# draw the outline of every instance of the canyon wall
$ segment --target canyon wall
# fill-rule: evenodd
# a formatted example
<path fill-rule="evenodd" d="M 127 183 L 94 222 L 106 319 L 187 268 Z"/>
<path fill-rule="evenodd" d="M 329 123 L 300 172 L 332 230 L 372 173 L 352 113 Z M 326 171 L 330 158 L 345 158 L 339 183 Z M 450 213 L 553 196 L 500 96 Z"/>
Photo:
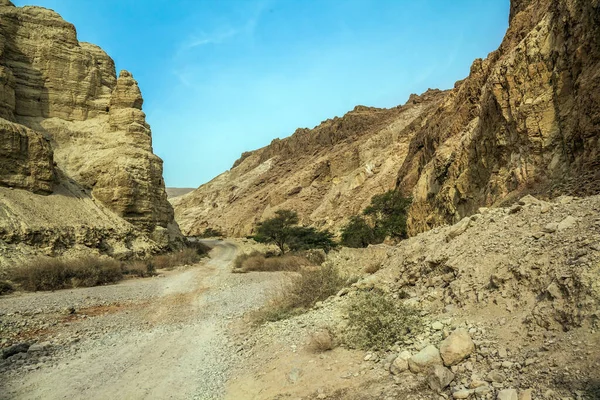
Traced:
<path fill-rule="evenodd" d="M 167 200 L 162 173 L 162 160 L 153 154 L 151 132 L 142 109 L 143 100 L 137 83 L 129 72 L 122 70 L 117 78 L 114 61 L 100 47 L 78 41 L 75 27 L 53 11 L 39 7 L 15 7 L 9 0 L 0 0 L 0 186 L 7 188 L 1 191 L 0 239 L 8 255 L 12 249 L 6 243 L 18 244 L 20 236 L 25 242 L 31 234 L 40 240 L 28 240 L 34 248 L 51 248 L 54 239 L 61 243 L 53 252 L 79 243 L 75 231 L 94 231 L 105 238 L 112 232 L 130 244 L 136 242 L 144 243 L 142 251 L 157 251 L 177 242 L 181 237 L 173 218 L 173 210 Z M 91 247 L 101 248 L 101 239 Z M 132 247 L 122 241 L 125 248 Z"/>

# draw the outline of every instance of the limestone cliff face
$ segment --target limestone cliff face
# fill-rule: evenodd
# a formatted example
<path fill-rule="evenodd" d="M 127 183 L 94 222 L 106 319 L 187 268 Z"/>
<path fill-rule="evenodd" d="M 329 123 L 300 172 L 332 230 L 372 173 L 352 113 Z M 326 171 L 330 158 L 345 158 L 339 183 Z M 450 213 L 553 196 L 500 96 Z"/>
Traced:
<path fill-rule="evenodd" d="M 485 60 L 476 60 L 467 79 L 458 83 L 435 113 L 434 117 L 417 132 L 411 142 L 409 152 L 399 172 L 398 189 L 406 193 L 412 193 L 414 200 L 409 219 L 410 230 L 413 234 L 441 224 L 455 222 L 475 211 L 478 207 L 492 205 L 518 197 L 527 192 L 550 196 L 561 194 L 591 194 L 600 192 L 600 3 L 596 0 L 521 0 L 511 2 L 510 26 L 502 45 Z"/>
<path fill-rule="evenodd" d="M 244 153 L 231 169 L 193 192 L 171 199 L 176 211 L 176 218 L 184 233 L 191 235 L 199 234 L 207 227 L 217 228 L 230 235 L 241 236 L 250 234 L 256 223 L 262 219 L 271 216 L 275 210 L 284 208 L 296 210 L 303 223 L 336 229 L 346 222 L 349 216 L 358 213 L 367 205 L 374 194 L 382 193 L 394 187 L 398 167 L 407 151 L 412 132 L 408 127 L 412 125 L 420 126 L 431 112 L 445 96 L 444 92 L 433 90 L 419 96 L 413 96 L 405 106 L 388 109 L 381 109 L 359 106 L 342 117 L 325 121 L 313 129 L 299 129 L 290 137 L 282 140 L 276 139 L 268 146 L 253 152 Z"/>
<path fill-rule="evenodd" d="M 117 78 L 113 60 L 98 46 L 78 42 L 75 27 L 53 11 L 38 7 L 16 7 L 6 0 L 0 0 L 0 186 L 14 187 L 40 194 L 52 194 L 66 181 L 76 185 L 94 201 L 90 203 L 126 220 L 135 229 L 157 241 L 159 246 L 165 246 L 170 236 L 176 237 L 179 232 L 173 219 L 173 210 L 167 199 L 162 176 L 162 160 L 152 153 L 151 132 L 142 109 L 143 102 L 138 85 L 129 72 L 123 70 Z"/>
<path fill-rule="evenodd" d="M 438 225 L 455 222 L 484 206 L 505 202 L 529 192 L 548 197 L 564 194 L 591 194 L 600 192 L 600 0 L 512 0 L 510 8 L 510 26 L 500 47 L 484 60 L 475 60 L 468 77 L 456 83 L 452 90 L 412 98 L 407 105 L 389 111 L 359 107 L 342 118 L 329 120 L 312 130 L 299 130 L 288 139 L 277 140 L 265 148 L 244 154 L 231 170 L 188 195 L 173 199 L 177 218 L 186 233 L 197 234 L 206 226 L 217 227 L 231 234 L 242 235 L 249 233 L 254 223 L 270 214 L 276 208 L 297 209 L 305 222 L 336 228 L 367 205 L 372 196 L 394 187 L 414 199 L 409 216 L 409 231 L 414 234 Z"/>

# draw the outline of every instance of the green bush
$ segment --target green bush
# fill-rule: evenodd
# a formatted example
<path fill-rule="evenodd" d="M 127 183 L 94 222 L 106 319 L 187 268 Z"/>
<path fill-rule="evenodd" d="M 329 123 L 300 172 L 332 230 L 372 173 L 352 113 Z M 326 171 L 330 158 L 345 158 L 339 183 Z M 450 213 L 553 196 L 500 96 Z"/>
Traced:
<path fill-rule="evenodd" d="M 363 248 L 371 244 L 380 243 L 385 239 L 377 235 L 376 231 L 367 222 L 363 216 L 353 216 L 347 224 L 341 229 L 341 243 L 343 246 L 355 248 Z"/>
<path fill-rule="evenodd" d="M 289 246 L 292 251 L 298 251 L 314 249 L 321 249 L 328 252 L 337 246 L 333 239 L 334 234 L 327 230 L 319 231 L 312 227 L 299 226 L 291 228 L 291 237 L 289 242 Z"/>
<path fill-rule="evenodd" d="M 380 290 L 374 290 L 367 292 L 358 292 L 351 300 L 348 307 L 348 326 L 344 340 L 348 346 L 364 350 L 385 350 L 396 342 L 402 340 L 408 332 L 418 332 L 422 326 L 422 322 L 416 309 L 404 305 L 401 301 L 395 300 Z"/>
<path fill-rule="evenodd" d="M 363 216 L 355 216 L 351 217 L 349 223 L 342 228 L 341 240 L 341 244 L 348 247 L 366 247 L 370 244 L 375 244 L 382 243 L 387 236 L 397 239 L 407 238 L 406 227 L 406 222 L 408 210 L 411 203 L 411 199 L 402 197 L 400 193 L 396 191 L 389 191 L 382 194 L 373 196 L 370 205 L 363 210 Z"/>

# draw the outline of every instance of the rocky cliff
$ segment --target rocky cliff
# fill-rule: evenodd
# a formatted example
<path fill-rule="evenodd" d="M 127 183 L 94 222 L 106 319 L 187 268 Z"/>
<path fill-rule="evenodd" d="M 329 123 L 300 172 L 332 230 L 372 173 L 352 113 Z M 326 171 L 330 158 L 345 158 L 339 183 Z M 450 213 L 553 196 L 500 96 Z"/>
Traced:
<path fill-rule="evenodd" d="M 299 130 L 289 138 L 275 141 L 267 147 L 243 155 L 231 170 L 190 194 L 173 200 L 177 219 L 187 233 L 195 234 L 207 226 L 215 226 L 231 234 L 241 235 L 249 233 L 253 223 L 269 215 L 276 207 L 297 209 L 304 222 L 337 228 L 351 215 L 357 213 L 368 203 L 371 196 L 394 187 L 414 199 L 409 218 L 409 230 L 413 234 L 444 224 L 453 223 L 475 212 L 478 207 L 499 204 L 530 192 L 546 198 L 564 194 L 586 195 L 600 192 L 600 12 L 598 0 L 511 0 L 509 28 L 501 46 L 484 60 L 475 60 L 468 77 L 447 92 L 429 92 L 420 97 L 413 96 L 405 106 L 389 110 L 359 107 L 342 118 L 327 121 L 312 130 Z"/>
<path fill-rule="evenodd" d="M 130 244 L 137 240 L 146 243 L 145 250 L 163 248 L 178 237 L 178 229 L 173 220 L 173 209 L 167 201 L 162 174 L 162 160 L 152 153 L 151 132 L 142 109 L 143 100 L 138 85 L 129 72 L 123 70 L 117 77 L 113 60 L 100 47 L 78 41 L 75 27 L 64 20 L 54 11 L 38 7 L 15 7 L 9 0 L 0 0 L 0 185 L 16 190 L 2 190 L 2 212 L 0 216 L 0 242 L 16 243 L 32 234 L 38 238 L 29 244 L 39 247 L 54 247 L 50 242 L 60 237 L 60 248 L 79 243 L 74 232 L 83 229 L 102 236 L 116 231 L 116 237 L 127 237 Z M 41 234 L 46 228 L 54 233 Z M 99 240 L 92 247 L 102 247 Z M 38 206 L 47 206 L 42 213 Z"/>
<path fill-rule="evenodd" d="M 600 3 L 596 0 L 512 0 L 510 26 L 500 48 L 489 55 L 487 59 L 474 61 L 469 77 L 458 83 L 427 123 L 416 131 L 398 177 L 398 189 L 413 196 L 414 200 L 408 223 L 413 234 L 441 224 L 455 222 L 476 211 L 477 207 L 497 204 L 530 193 L 551 197 L 561 194 L 589 195 L 600 192 Z"/>

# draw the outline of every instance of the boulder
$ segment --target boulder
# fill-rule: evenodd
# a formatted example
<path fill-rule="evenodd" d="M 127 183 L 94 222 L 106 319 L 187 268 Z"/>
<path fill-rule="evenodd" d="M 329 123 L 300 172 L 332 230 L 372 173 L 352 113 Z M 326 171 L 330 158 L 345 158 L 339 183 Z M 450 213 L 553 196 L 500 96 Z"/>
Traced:
<path fill-rule="evenodd" d="M 440 365 L 435 365 L 427 377 L 427 381 L 429 386 L 433 391 L 440 392 L 448 386 L 453 380 L 455 376 L 451 371 L 444 367 Z"/>
<path fill-rule="evenodd" d="M 444 365 L 449 366 L 456 365 L 475 351 L 475 345 L 467 331 L 463 329 L 456 329 L 453 333 L 448 336 L 442 343 L 440 347 L 440 355 L 444 362 Z"/>
<path fill-rule="evenodd" d="M 418 373 L 425 372 L 432 369 L 435 365 L 442 365 L 443 363 L 439 350 L 433 345 L 429 345 L 416 354 L 411 357 L 408 361 L 410 371 L 414 373 Z"/>
<path fill-rule="evenodd" d="M 518 394 L 516 389 L 504 389 L 500 391 L 499 391 L 497 396 L 497 400 L 519 400 L 518 398 Z"/>

